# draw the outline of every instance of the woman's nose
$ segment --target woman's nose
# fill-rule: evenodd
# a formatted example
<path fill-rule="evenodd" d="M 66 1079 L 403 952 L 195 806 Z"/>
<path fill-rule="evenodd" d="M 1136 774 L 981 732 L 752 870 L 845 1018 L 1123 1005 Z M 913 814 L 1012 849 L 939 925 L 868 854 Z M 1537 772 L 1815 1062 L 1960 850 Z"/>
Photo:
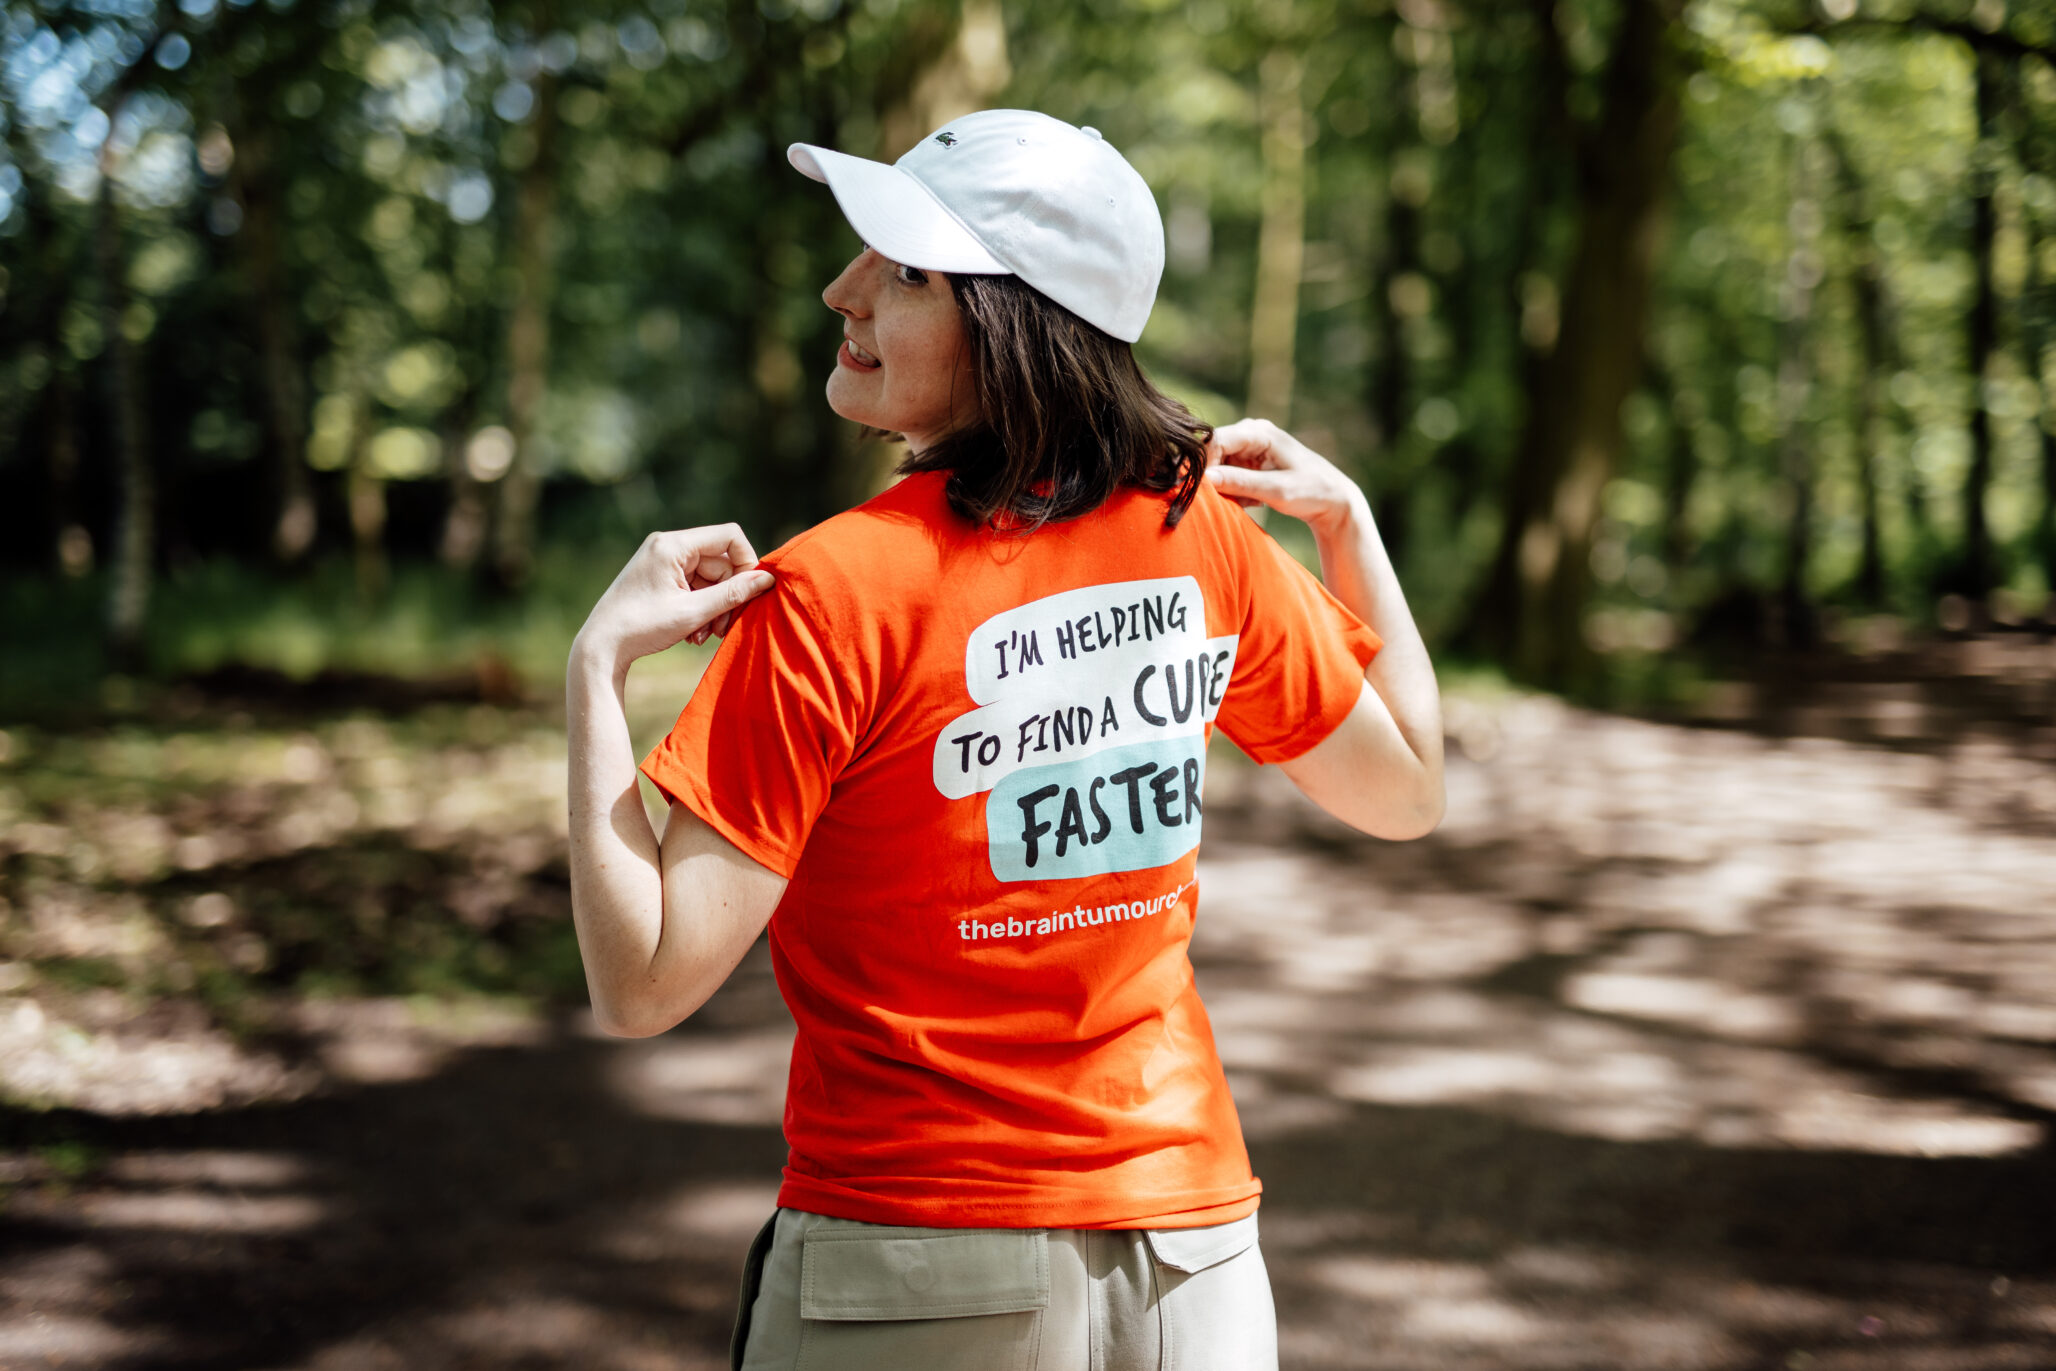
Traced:
<path fill-rule="evenodd" d="M 864 275 L 861 269 L 872 252 L 868 248 L 854 259 L 823 292 L 822 298 L 831 310 L 848 318 L 858 318 L 865 312 L 861 285 Z"/>

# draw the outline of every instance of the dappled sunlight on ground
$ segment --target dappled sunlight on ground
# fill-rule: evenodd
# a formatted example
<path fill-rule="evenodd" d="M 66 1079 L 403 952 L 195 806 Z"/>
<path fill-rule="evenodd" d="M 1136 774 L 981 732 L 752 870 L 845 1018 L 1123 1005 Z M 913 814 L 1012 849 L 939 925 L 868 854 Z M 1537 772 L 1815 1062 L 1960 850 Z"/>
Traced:
<path fill-rule="evenodd" d="M 1212 758 L 1195 963 L 1266 1193 L 1262 1220 L 1288 1368 L 1478 1368 L 2018 1368 L 2056 1365 L 2056 1172 L 2047 1164 L 2056 1091 L 2056 755 L 2040 732 L 1893 733 L 1859 741 L 1684 727 L 1589 714 L 1540 698 L 1453 699 L 1450 821 L 1424 843 L 1389 845 L 1348 833 L 1223 747 Z M 545 714 L 455 708 L 396 715 L 246 717 L 75 734 L 11 730 L 0 787 L 0 1089 L 19 1106 L 0 1109 L 0 1366 L 683 1369 L 722 1366 L 740 1256 L 774 1202 L 789 1025 L 762 944 L 693 1021 L 660 1038 L 618 1043 L 593 1029 L 566 923 L 560 730 Z M 684 653 L 631 681 L 631 714 L 645 743 L 666 728 L 699 663 Z"/>

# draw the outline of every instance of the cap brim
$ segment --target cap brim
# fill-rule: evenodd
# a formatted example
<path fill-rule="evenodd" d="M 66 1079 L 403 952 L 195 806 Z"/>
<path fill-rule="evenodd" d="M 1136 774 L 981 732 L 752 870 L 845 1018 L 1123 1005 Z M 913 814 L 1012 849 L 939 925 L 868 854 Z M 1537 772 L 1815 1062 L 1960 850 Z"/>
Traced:
<path fill-rule="evenodd" d="M 896 167 L 797 142 L 788 148 L 788 161 L 803 174 L 827 184 L 851 226 L 868 246 L 895 262 L 927 270 L 961 274 L 1010 274 L 1010 269 L 993 257 L 915 178 Z"/>

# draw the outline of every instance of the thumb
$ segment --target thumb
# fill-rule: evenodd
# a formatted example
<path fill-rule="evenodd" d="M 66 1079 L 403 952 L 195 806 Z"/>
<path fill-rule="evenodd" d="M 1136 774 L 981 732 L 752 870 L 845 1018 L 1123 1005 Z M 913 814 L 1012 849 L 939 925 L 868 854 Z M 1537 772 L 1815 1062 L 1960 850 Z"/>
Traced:
<path fill-rule="evenodd" d="M 775 582 L 773 575 L 767 570 L 753 569 L 737 573 L 705 592 L 714 595 L 724 611 L 738 608 L 770 588 Z"/>
<path fill-rule="evenodd" d="M 691 592 L 689 615 L 698 625 L 686 636 L 694 644 L 703 643 L 709 636 L 725 636 L 733 612 L 776 583 L 771 573 L 760 568 L 734 574 L 725 580 Z"/>

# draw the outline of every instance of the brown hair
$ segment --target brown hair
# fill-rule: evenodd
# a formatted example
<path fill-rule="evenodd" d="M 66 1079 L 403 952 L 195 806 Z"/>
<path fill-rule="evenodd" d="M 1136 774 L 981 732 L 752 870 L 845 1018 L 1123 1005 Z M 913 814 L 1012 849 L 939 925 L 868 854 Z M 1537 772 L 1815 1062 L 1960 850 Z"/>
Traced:
<path fill-rule="evenodd" d="M 1212 429 L 1150 383 L 1126 342 L 1114 338 L 1052 301 L 1015 275 L 949 275 L 968 341 L 979 421 L 900 463 L 902 473 L 947 471 L 947 499 L 957 512 L 977 524 L 1019 533 L 1083 515 L 1101 507 L 1123 484 L 1173 493 L 1164 523 L 1174 527 L 1197 495 Z"/>

